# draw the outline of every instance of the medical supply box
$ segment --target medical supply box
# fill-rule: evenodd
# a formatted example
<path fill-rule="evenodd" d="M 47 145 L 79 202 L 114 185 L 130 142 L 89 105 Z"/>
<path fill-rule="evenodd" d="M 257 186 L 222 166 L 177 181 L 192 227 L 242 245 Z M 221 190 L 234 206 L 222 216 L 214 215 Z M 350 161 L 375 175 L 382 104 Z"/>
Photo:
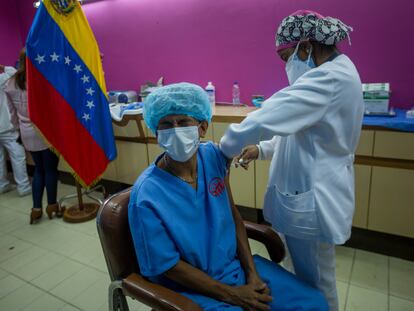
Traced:
<path fill-rule="evenodd" d="M 390 89 L 390 83 L 368 83 L 366 84 L 362 84 L 363 92 L 363 97 L 365 105 L 365 109 L 366 113 L 388 113 L 389 109 Z"/>

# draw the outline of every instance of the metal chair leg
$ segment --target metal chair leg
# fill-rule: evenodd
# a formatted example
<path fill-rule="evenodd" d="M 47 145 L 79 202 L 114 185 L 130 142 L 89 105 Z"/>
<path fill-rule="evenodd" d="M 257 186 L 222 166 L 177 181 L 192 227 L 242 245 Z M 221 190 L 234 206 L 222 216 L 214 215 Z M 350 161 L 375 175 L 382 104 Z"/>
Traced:
<path fill-rule="evenodd" d="M 108 303 L 109 311 L 129 311 L 129 308 L 125 297 L 122 292 L 122 282 L 120 281 L 114 281 L 109 285 L 108 294 Z"/>
<path fill-rule="evenodd" d="M 122 294 L 122 290 L 119 290 L 119 292 L 121 292 L 118 296 L 119 300 L 120 310 L 123 311 L 129 311 L 129 308 L 125 295 Z"/>

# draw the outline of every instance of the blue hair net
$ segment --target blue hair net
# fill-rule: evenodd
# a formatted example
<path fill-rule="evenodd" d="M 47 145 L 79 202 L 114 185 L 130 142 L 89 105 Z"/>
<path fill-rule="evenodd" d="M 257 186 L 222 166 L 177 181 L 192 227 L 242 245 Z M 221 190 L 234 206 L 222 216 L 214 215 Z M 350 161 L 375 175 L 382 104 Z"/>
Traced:
<path fill-rule="evenodd" d="M 210 123 L 211 119 L 211 106 L 206 92 L 198 85 L 183 82 L 162 87 L 154 91 L 145 99 L 143 109 L 143 115 L 145 122 L 150 129 L 155 134 L 160 120 L 166 116 L 171 115 L 187 115 L 201 121 L 206 120 Z"/>

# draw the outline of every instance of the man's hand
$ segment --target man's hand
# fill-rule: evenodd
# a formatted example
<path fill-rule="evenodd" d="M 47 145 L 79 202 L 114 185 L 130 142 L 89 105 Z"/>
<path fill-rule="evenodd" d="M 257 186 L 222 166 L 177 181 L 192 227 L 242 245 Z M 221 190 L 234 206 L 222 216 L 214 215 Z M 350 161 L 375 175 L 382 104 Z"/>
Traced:
<path fill-rule="evenodd" d="M 271 309 L 268 303 L 272 301 L 272 297 L 265 293 L 261 293 L 265 288 L 261 285 L 248 284 L 241 286 L 232 288 L 232 291 L 227 302 L 233 305 L 241 306 L 243 310 L 250 311 L 267 311 Z M 263 285 L 266 286 L 266 284 Z"/>
<path fill-rule="evenodd" d="M 234 158 L 234 162 L 236 167 L 241 166 L 246 170 L 247 170 L 251 161 L 258 159 L 259 154 L 259 150 L 257 146 L 255 145 L 249 145 L 244 148 L 243 148 L 241 154 Z"/>
<path fill-rule="evenodd" d="M 253 275 L 248 277 L 247 279 L 247 283 L 250 284 L 254 285 L 255 289 L 256 287 L 260 293 L 270 295 L 270 290 L 266 283 L 262 281 L 258 275 L 257 274 L 253 274 Z"/>

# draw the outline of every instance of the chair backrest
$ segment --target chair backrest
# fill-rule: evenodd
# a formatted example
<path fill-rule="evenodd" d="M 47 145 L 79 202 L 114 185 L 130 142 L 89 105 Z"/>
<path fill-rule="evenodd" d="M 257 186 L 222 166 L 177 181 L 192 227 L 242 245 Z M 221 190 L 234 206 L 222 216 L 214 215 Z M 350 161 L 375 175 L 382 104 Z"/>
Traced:
<path fill-rule="evenodd" d="M 131 189 L 129 188 L 113 195 L 102 204 L 98 212 L 97 221 L 98 232 L 110 276 L 112 281 L 124 279 L 133 272 L 140 274 L 138 263 L 136 256 L 128 221 L 128 207 Z"/>

